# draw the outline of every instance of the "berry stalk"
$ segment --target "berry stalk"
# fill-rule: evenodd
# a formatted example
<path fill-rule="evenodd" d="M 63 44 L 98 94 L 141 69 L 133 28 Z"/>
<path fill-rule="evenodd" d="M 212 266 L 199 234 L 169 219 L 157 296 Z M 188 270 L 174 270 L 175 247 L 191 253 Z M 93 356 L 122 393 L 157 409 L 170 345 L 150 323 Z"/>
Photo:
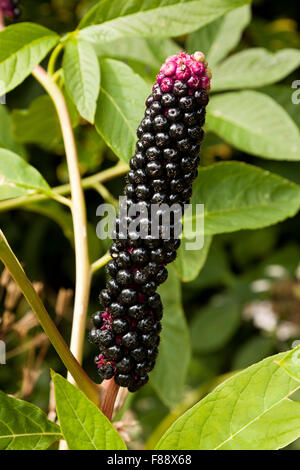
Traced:
<path fill-rule="evenodd" d="M 192 184 L 198 173 L 200 144 L 204 136 L 203 127 L 210 86 L 211 75 L 203 54 L 199 52 L 189 55 L 182 52 L 174 56 L 168 57 L 161 68 L 151 93 L 147 99 L 145 114 L 137 130 L 136 154 L 131 158 L 125 191 L 126 200 L 120 206 L 119 215 L 116 219 L 113 237 L 114 241 L 110 249 L 111 260 L 106 264 L 106 271 L 110 278 L 99 296 L 103 310 L 95 313 L 93 317 L 94 328 L 90 331 L 90 340 L 99 346 L 100 353 L 95 359 L 100 377 L 107 380 L 113 379 L 116 384 L 133 392 L 148 382 L 148 373 L 154 368 L 159 346 L 163 308 L 160 296 L 156 291 L 159 285 L 166 281 L 168 274 L 166 265 L 175 260 L 180 243 L 176 213 L 182 215 L 185 204 L 189 203 L 192 193 Z M 166 227 L 163 216 L 172 208 L 173 214 Z M 132 224 L 136 224 L 138 231 L 132 231 Z M 125 217 L 120 215 L 125 210 Z M 152 212 L 154 206 L 156 211 Z"/>

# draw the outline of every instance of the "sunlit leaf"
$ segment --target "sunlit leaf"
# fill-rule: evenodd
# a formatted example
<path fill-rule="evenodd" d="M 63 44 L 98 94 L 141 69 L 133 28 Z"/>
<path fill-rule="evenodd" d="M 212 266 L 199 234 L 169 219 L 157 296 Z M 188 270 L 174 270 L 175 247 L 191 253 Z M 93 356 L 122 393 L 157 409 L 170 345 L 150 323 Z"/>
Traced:
<path fill-rule="evenodd" d="M 54 442 L 58 440 L 62 437 L 59 427 L 54 423 L 48 420 L 46 415 L 39 408 L 32 404 L 18 399 L 13 398 L 0 391 L 0 450 L 45 450 Z"/>

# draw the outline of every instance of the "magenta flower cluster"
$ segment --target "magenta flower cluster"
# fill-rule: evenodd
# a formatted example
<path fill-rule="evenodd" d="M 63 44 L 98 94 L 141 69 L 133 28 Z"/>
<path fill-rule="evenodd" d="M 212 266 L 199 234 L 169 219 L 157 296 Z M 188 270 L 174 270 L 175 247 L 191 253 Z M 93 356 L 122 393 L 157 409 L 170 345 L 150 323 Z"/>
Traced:
<path fill-rule="evenodd" d="M 160 86 L 162 92 L 167 93 L 172 92 L 174 84 L 176 80 L 181 80 L 187 83 L 189 87 L 189 94 L 192 95 L 196 89 L 204 89 L 207 93 L 210 88 L 210 71 L 208 67 L 203 54 L 199 52 L 197 56 L 197 52 L 192 56 L 187 54 L 182 51 L 178 54 L 167 58 L 164 64 L 163 64 L 157 77 L 157 82 Z"/>
<path fill-rule="evenodd" d="M 0 0 L 0 8 L 2 11 L 4 15 L 8 16 L 13 19 L 17 18 L 20 15 L 21 11 L 19 7 L 18 6 L 19 0 Z"/>

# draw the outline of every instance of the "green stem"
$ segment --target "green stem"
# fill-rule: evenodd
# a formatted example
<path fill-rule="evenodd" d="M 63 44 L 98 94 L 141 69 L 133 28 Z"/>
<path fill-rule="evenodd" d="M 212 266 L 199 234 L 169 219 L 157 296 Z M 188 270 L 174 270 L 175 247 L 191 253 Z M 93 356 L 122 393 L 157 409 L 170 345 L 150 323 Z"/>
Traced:
<path fill-rule="evenodd" d="M 55 48 L 52 53 L 49 60 L 48 65 L 47 71 L 50 76 L 52 76 L 55 72 L 55 68 L 57 59 L 59 55 L 63 48 L 63 44 L 61 43 L 59 43 Z"/>
<path fill-rule="evenodd" d="M 96 182 L 98 183 L 94 183 L 93 188 L 101 195 L 104 200 L 105 201 L 111 204 L 116 208 L 118 208 L 119 204 L 118 202 L 108 190 L 102 183 Z"/>
<path fill-rule="evenodd" d="M 122 162 L 118 162 L 118 164 L 108 169 L 88 177 L 82 179 L 81 184 L 83 189 L 89 189 L 94 187 L 96 182 L 102 183 L 118 176 L 122 175 L 128 171 L 128 166 Z M 36 194 L 34 195 L 28 195 L 13 199 L 2 201 L 0 203 L 0 212 L 5 210 L 16 209 L 25 205 L 42 201 L 48 199 L 48 196 L 44 194 Z M 51 191 L 59 195 L 65 195 L 70 193 L 71 189 L 70 183 L 56 187 L 52 188 Z"/>
<path fill-rule="evenodd" d="M 52 320 L 46 310 L 41 300 L 35 290 L 32 284 L 27 277 L 20 263 L 14 254 L 5 237 L 0 229 L 0 258 L 10 273 L 22 292 L 39 321 L 41 325 L 65 366 L 70 372 L 78 386 L 87 396 L 91 400 L 98 406 L 100 399 L 98 386 L 91 380 L 75 358 Z"/>
<path fill-rule="evenodd" d="M 87 312 L 91 280 L 91 270 L 88 251 L 86 210 L 84 196 L 78 162 L 78 157 L 74 135 L 69 113 L 64 96 L 60 89 L 42 67 L 38 66 L 32 71 L 33 75 L 44 88 L 54 103 L 60 123 L 63 137 L 69 174 L 72 205 L 72 214 L 74 234 L 75 255 L 76 267 L 76 276 L 75 295 L 73 319 L 70 349 L 80 364 L 82 362 L 84 338 Z"/>
<path fill-rule="evenodd" d="M 91 267 L 93 275 L 97 270 L 98 270 L 104 266 L 111 258 L 110 254 L 108 253 L 107 253 L 104 255 L 99 259 L 93 263 L 92 263 Z"/>

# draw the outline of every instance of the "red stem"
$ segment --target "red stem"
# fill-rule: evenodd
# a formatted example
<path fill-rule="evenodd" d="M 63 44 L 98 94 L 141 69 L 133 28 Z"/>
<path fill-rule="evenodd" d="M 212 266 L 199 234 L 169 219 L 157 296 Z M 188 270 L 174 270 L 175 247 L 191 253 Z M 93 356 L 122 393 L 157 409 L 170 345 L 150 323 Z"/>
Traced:
<path fill-rule="evenodd" d="M 102 389 L 101 394 L 101 410 L 106 417 L 111 421 L 115 403 L 116 398 L 119 390 L 119 387 L 115 382 L 113 378 L 109 380 L 105 380 L 102 384 L 101 389 Z"/>

